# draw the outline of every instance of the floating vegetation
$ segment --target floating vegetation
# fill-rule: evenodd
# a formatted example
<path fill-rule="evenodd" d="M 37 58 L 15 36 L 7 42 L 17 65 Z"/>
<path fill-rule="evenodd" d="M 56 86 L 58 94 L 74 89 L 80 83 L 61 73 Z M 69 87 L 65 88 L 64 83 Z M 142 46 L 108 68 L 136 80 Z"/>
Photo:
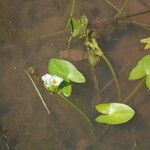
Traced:
<path fill-rule="evenodd" d="M 86 47 L 88 56 L 88 60 L 91 66 L 94 80 L 94 87 L 96 84 L 97 91 L 101 92 L 100 91 L 98 85 L 98 81 L 96 76 L 94 72 L 94 68 L 102 58 L 108 66 L 111 72 L 116 85 L 117 92 L 119 101 L 119 103 L 115 102 L 109 103 L 99 104 L 95 106 L 96 110 L 102 115 L 96 117 L 95 122 L 113 125 L 123 124 L 131 120 L 135 116 L 135 111 L 131 107 L 126 104 L 139 88 L 146 79 L 146 85 L 149 90 L 150 88 L 150 55 L 144 56 L 131 71 L 129 76 L 129 80 L 135 80 L 143 78 L 141 82 L 137 86 L 127 97 L 127 98 L 121 101 L 121 94 L 119 85 L 117 77 L 112 64 L 111 63 L 104 53 L 101 45 L 96 38 L 94 30 L 90 28 L 88 19 L 85 15 L 77 18 L 74 14 L 75 0 L 73 0 L 69 19 L 68 21 L 68 25 L 70 28 L 71 35 L 68 41 L 68 46 L 69 48 L 73 38 L 78 38 L 84 40 L 84 46 Z M 82 73 L 71 63 L 67 60 L 53 58 L 49 60 L 48 67 L 48 73 L 44 74 L 41 78 L 43 82 L 44 87 L 52 94 L 56 94 L 60 96 L 63 100 L 76 110 L 91 126 L 93 126 L 92 122 L 86 114 L 70 100 L 67 98 L 71 96 L 72 90 L 72 82 L 79 83 L 85 83 L 86 79 Z M 108 0 L 105 0 L 110 6 L 117 10 L 117 14 L 111 20 L 117 21 L 120 19 L 124 20 L 124 19 L 128 18 L 127 22 L 138 25 L 142 27 L 147 30 L 150 30 L 150 26 L 145 24 L 140 23 L 134 20 L 130 17 L 136 16 L 142 14 L 140 13 L 130 15 L 126 15 L 123 11 L 127 5 L 129 0 L 125 0 L 123 5 L 120 9 Z M 43 104 L 48 113 L 51 114 L 37 87 L 32 78 L 35 73 L 31 67 L 26 73 L 31 81 Z M 141 40 L 140 42 L 145 44 L 144 49 L 150 49 L 150 37 Z M 143 14 L 150 12 L 149 11 L 142 12 Z"/>
<path fill-rule="evenodd" d="M 106 104 L 100 104 L 95 106 L 97 107 L 95 107 L 98 112 L 102 113 L 102 115 L 98 116 L 95 120 L 98 122 L 102 123 L 115 125 L 122 124 L 127 122 L 135 115 L 135 111 L 130 107 L 124 104 L 118 103 L 110 103 Z"/>
<path fill-rule="evenodd" d="M 70 100 L 66 98 L 70 96 L 72 91 L 72 87 L 71 82 L 82 83 L 83 83 L 86 81 L 85 77 L 81 74 L 73 64 L 65 60 L 61 59 L 56 59 L 54 58 L 50 60 L 48 66 L 48 70 L 49 74 L 44 74 L 46 75 L 42 76 L 42 80 L 44 81 L 44 85 L 45 87 L 49 92 L 58 94 L 61 98 L 78 112 L 79 112 L 81 116 L 83 116 L 88 123 L 92 126 L 94 126 L 93 125 L 90 120 L 84 112 L 70 101 Z"/>
<path fill-rule="evenodd" d="M 89 62 L 93 68 L 102 57 L 108 66 L 112 74 L 116 84 L 118 96 L 118 99 L 122 98 L 121 97 L 119 85 L 115 72 L 112 66 L 112 65 L 108 59 L 105 55 L 103 51 L 100 47 L 94 35 L 95 34 L 92 34 L 93 31 L 89 29 L 88 28 L 88 18 L 85 16 L 81 16 L 80 18 L 72 17 L 71 16 L 70 23 L 71 36 L 68 42 L 69 44 L 67 45 L 70 45 L 71 39 L 74 37 L 84 38 L 85 41 L 84 44 L 86 46 L 88 55 Z"/>
<path fill-rule="evenodd" d="M 150 88 L 150 55 L 147 55 L 143 57 L 137 64 L 133 69 L 130 74 L 129 79 L 130 80 L 135 80 L 143 78 L 147 79 L 146 80 L 146 85 L 149 90 Z"/>

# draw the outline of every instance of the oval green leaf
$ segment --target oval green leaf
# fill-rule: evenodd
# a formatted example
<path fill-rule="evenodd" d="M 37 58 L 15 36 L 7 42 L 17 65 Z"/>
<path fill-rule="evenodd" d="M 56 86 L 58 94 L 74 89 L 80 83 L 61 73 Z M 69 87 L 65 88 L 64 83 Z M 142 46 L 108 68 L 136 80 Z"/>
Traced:
<path fill-rule="evenodd" d="M 134 67 L 130 74 L 129 79 L 130 80 L 136 80 L 141 78 L 145 76 L 145 70 L 143 66 L 141 65 L 136 65 L 138 66 Z"/>
<path fill-rule="evenodd" d="M 114 125 L 121 124 L 128 122 L 135 114 L 135 111 L 130 107 L 124 104 L 118 103 L 110 103 L 106 104 L 100 104 L 96 106 L 97 111 L 98 111 L 104 115 L 99 116 L 95 119 L 96 121 L 101 123 L 110 124 Z"/>
<path fill-rule="evenodd" d="M 78 71 L 74 65 L 67 61 L 62 59 L 51 59 L 49 62 L 48 70 L 50 74 L 55 75 L 56 75 L 62 78 L 66 81 L 69 82 L 67 81 L 72 81 L 78 83 L 82 83 L 86 81 L 84 76 Z"/>
<path fill-rule="evenodd" d="M 137 64 L 136 67 L 134 67 L 130 74 L 129 78 L 130 80 L 134 80 L 139 79 L 143 77 L 146 77 L 146 85 L 149 90 L 150 88 L 150 55 L 148 55 L 144 56 Z"/>
<path fill-rule="evenodd" d="M 137 74 L 141 74 L 139 75 L 142 76 L 145 74 L 146 75 L 150 75 L 150 55 L 147 55 L 143 57 L 137 64 L 135 68 L 134 67 L 131 73 L 133 77 L 134 75 L 137 76 Z"/>

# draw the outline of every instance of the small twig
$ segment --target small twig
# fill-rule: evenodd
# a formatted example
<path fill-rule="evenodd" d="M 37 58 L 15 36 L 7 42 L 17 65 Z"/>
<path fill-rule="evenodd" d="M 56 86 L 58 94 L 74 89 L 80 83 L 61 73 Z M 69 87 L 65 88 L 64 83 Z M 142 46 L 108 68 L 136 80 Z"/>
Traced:
<path fill-rule="evenodd" d="M 143 83 L 145 80 L 145 79 L 144 77 L 141 81 L 136 87 L 127 97 L 122 103 L 127 103 L 130 99 L 137 91 Z"/>
<path fill-rule="evenodd" d="M 112 3 L 108 0 L 105 0 L 106 2 L 116 10 L 119 12 L 120 12 L 120 9 L 117 7 Z"/>
<path fill-rule="evenodd" d="M 127 5 L 127 4 L 129 0 L 125 0 L 124 4 L 118 13 L 119 14 L 116 14 L 115 18 L 119 16 L 119 15 L 123 13 L 123 11 Z"/>
<path fill-rule="evenodd" d="M 50 111 L 47 106 L 43 98 L 38 89 L 31 76 L 26 69 L 25 71 L 27 75 L 31 81 L 35 89 L 43 104 L 49 115 L 50 115 Z"/>

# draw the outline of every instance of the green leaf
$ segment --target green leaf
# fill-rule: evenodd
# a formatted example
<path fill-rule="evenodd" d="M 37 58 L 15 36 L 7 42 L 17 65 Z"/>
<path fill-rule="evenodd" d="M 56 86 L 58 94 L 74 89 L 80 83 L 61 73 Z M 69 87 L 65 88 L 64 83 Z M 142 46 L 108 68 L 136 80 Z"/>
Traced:
<path fill-rule="evenodd" d="M 62 92 L 64 96 L 69 97 L 71 94 L 72 89 L 71 84 L 65 86 L 61 89 L 61 93 Z"/>
<path fill-rule="evenodd" d="M 149 80 L 150 76 L 150 55 L 148 55 L 144 56 L 137 64 L 136 67 L 134 67 L 130 74 L 129 78 L 130 80 L 134 80 L 139 79 L 143 77 L 146 77 L 146 85 L 150 90 L 150 78 Z"/>
<path fill-rule="evenodd" d="M 145 50 L 150 48 L 150 37 L 142 39 L 141 40 L 140 42 L 146 44 L 144 48 Z"/>
<path fill-rule="evenodd" d="M 118 103 L 110 103 L 106 104 L 100 104 L 96 106 L 97 111 L 98 111 L 104 115 L 99 116 L 95 119 L 96 121 L 102 123 L 115 125 L 120 124 L 127 122 L 135 115 L 135 111 L 130 107 L 124 104 Z"/>
<path fill-rule="evenodd" d="M 145 76 L 145 70 L 143 66 L 141 65 L 137 65 L 131 72 L 129 78 L 129 80 L 134 80 L 139 79 Z"/>
<path fill-rule="evenodd" d="M 135 80 L 143 77 L 147 75 L 150 75 L 150 55 L 147 55 L 143 57 L 137 64 L 135 68 L 134 67 L 130 74 L 130 78 L 131 80 Z"/>
<path fill-rule="evenodd" d="M 70 24 L 71 33 L 74 33 L 76 29 L 77 30 L 79 27 L 80 29 L 80 23 L 78 19 L 74 17 L 71 17 Z"/>
<path fill-rule="evenodd" d="M 144 56 L 139 62 L 138 65 L 142 65 L 145 71 L 145 72 L 146 75 L 150 75 L 150 55 L 148 55 Z"/>
<path fill-rule="evenodd" d="M 150 88 L 150 75 L 146 76 L 146 85 L 149 90 Z"/>
<path fill-rule="evenodd" d="M 68 75 L 68 79 L 71 81 L 78 83 L 82 83 L 86 81 L 84 76 L 77 70 L 71 69 Z"/>
<path fill-rule="evenodd" d="M 49 62 L 49 68 L 48 66 L 49 73 L 53 75 L 57 75 L 57 76 L 62 78 L 66 81 L 68 82 L 71 81 L 79 83 L 81 83 L 85 82 L 85 77 L 78 71 L 74 65 L 67 61 L 62 59 L 51 59 Z"/>
<path fill-rule="evenodd" d="M 81 16 L 80 21 L 86 28 L 88 25 L 88 18 L 85 16 Z"/>

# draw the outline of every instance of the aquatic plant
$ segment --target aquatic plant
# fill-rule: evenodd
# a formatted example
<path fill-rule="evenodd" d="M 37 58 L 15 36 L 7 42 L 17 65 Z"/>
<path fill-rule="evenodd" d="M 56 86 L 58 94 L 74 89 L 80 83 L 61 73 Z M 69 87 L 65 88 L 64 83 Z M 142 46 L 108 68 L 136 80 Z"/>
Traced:
<path fill-rule="evenodd" d="M 150 55 L 147 55 L 143 57 L 132 70 L 129 77 L 129 80 L 135 80 L 143 78 L 147 79 L 146 80 L 146 85 L 149 90 L 150 88 Z"/>
<path fill-rule="evenodd" d="M 120 91 L 119 84 L 114 70 L 112 66 L 112 65 L 108 59 L 105 55 L 103 51 L 100 47 L 94 35 L 90 29 L 88 29 L 88 18 L 86 16 L 82 16 L 79 18 L 74 17 L 72 16 L 69 23 L 71 32 L 71 37 L 69 38 L 68 45 L 70 45 L 71 39 L 74 37 L 84 38 L 85 41 L 84 44 L 86 46 L 87 50 L 89 63 L 90 63 L 92 68 L 93 68 L 102 57 L 108 66 L 112 74 L 116 84 L 118 96 L 119 100 L 121 96 Z"/>
<path fill-rule="evenodd" d="M 83 83 L 86 81 L 85 77 L 81 74 L 73 64 L 65 60 L 61 59 L 57 59 L 53 58 L 54 59 L 50 59 L 48 66 L 48 70 L 49 74 L 46 73 L 46 74 L 42 76 L 42 79 L 44 83 L 45 88 L 49 91 L 49 92 L 58 94 L 62 99 L 77 111 L 79 112 L 81 116 L 83 116 L 88 123 L 92 126 L 94 126 L 93 125 L 90 120 L 85 113 L 68 99 L 66 98 L 69 97 L 71 95 L 72 89 L 71 82 L 82 83 Z"/>
<path fill-rule="evenodd" d="M 67 61 L 62 59 L 52 59 L 49 61 L 48 70 L 49 72 L 52 76 L 53 74 L 52 79 L 54 75 L 55 79 L 56 79 L 56 76 L 60 81 L 61 79 L 61 81 L 60 85 L 56 86 L 53 86 L 53 85 L 47 88 L 52 92 L 55 91 L 61 94 L 62 94 L 67 97 L 71 95 L 72 88 L 71 84 L 71 80 L 73 82 L 80 83 L 84 83 L 86 81 L 84 76 L 78 71 L 74 65 Z M 49 79 L 50 81 L 51 83 L 51 78 Z M 53 88 L 51 89 L 48 88 Z"/>
<path fill-rule="evenodd" d="M 48 68 L 48 73 L 44 74 L 41 78 L 44 84 L 44 86 L 49 92 L 58 94 L 62 99 L 82 115 L 87 122 L 92 126 L 93 125 L 88 117 L 81 109 L 71 102 L 68 98 L 71 94 L 72 90 L 72 82 L 80 83 L 84 83 L 86 80 L 84 76 L 77 69 L 74 65 L 67 61 L 62 59 L 56 59 L 54 58 L 49 61 Z M 129 80 L 135 80 L 143 78 L 143 79 L 133 91 L 128 95 L 126 99 L 119 103 L 113 102 L 114 103 L 99 104 L 95 106 L 96 110 L 102 114 L 100 116 L 96 117 L 95 121 L 101 123 L 109 124 L 113 125 L 122 124 L 128 122 L 135 115 L 135 111 L 129 106 L 125 104 L 129 101 L 130 97 L 135 93 L 146 79 L 146 85 L 149 90 L 150 88 L 150 55 L 146 55 L 140 60 L 130 73 Z M 72 0 L 72 6 L 71 11 L 68 23 L 71 31 L 71 35 L 68 41 L 68 47 L 70 47 L 71 40 L 74 38 L 84 39 L 84 44 L 87 50 L 88 60 L 91 66 L 94 80 L 98 92 L 99 90 L 98 84 L 97 82 L 97 78 L 94 73 L 94 68 L 97 63 L 101 58 L 105 61 L 109 68 L 113 76 L 116 86 L 119 100 L 120 98 L 120 90 L 117 77 L 111 63 L 110 62 L 102 50 L 101 46 L 97 40 L 93 30 L 89 26 L 89 21 L 86 16 L 82 16 L 79 18 L 74 16 L 75 0 Z M 138 25 L 150 31 L 149 26 L 139 23 L 131 18 L 131 16 L 127 15 L 123 12 L 129 0 L 125 0 L 123 5 L 120 9 L 108 0 L 104 0 L 118 12 L 113 19 L 116 21 L 118 18 L 118 20 L 122 17 L 117 16 L 125 15 L 122 18 L 129 18 L 128 22 Z M 48 113 L 50 112 L 48 108 L 32 78 L 34 71 L 30 67 L 29 71 L 25 70 L 41 100 Z M 150 37 L 141 40 L 140 42 L 146 44 L 144 49 L 150 49 Z M 140 14 L 135 14 L 132 16 L 139 15 Z"/>
<path fill-rule="evenodd" d="M 150 49 L 150 37 L 142 39 L 141 38 L 140 42 L 146 44 L 144 48 L 145 50 Z"/>
<path fill-rule="evenodd" d="M 98 116 L 95 120 L 98 122 L 102 123 L 115 125 L 120 124 L 126 123 L 127 122 L 134 116 L 135 112 L 132 108 L 124 104 L 118 103 L 109 103 L 107 104 L 100 104 L 95 106 L 97 107 L 95 107 L 98 112 L 102 113 L 102 115 Z"/>

